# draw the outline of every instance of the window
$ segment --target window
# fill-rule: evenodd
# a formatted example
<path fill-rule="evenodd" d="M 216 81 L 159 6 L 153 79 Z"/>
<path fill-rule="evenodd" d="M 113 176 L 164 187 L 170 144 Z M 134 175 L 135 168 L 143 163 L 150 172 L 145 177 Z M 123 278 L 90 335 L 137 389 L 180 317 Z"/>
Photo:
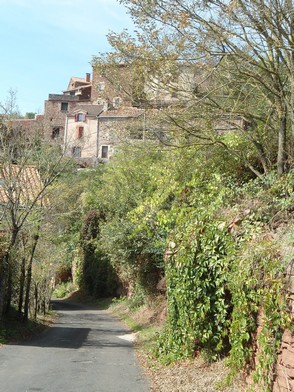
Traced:
<path fill-rule="evenodd" d="M 113 105 L 116 109 L 117 108 L 121 105 L 121 99 L 120 97 L 117 97 L 113 98 Z"/>
<path fill-rule="evenodd" d="M 81 113 L 77 113 L 76 115 L 75 113 L 75 121 L 78 122 L 85 122 L 86 118 L 85 114 Z"/>
<path fill-rule="evenodd" d="M 81 156 L 81 147 L 76 146 L 72 148 L 72 157 L 76 158 L 80 158 Z"/>
<path fill-rule="evenodd" d="M 62 102 L 61 105 L 61 111 L 68 111 L 68 102 Z"/>
<path fill-rule="evenodd" d="M 58 127 L 54 127 L 52 131 L 51 137 L 53 140 L 58 138 L 60 135 L 60 128 Z"/>
<path fill-rule="evenodd" d="M 108 146 L 102 146 L 102 150 L 101 157 L 104 158 L 108 159 Z"/>
<path fill-rule="evenodd" d="M 77 130 L 77 138 L 80 139 L 84 136 L 84 127 L 78 127 Z"/>
<path fill-rule="evenodd" d="M 104 91 L 105 89 L 105 83 L 103 82 L 99 82 L 97 85 L 98 92 L 99 91 Z"/>

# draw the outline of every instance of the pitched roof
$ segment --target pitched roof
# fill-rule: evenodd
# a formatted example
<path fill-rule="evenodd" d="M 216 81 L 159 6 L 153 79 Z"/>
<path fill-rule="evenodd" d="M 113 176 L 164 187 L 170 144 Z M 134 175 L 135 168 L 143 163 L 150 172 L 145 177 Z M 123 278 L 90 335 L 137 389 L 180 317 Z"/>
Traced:
<path fill-rule="evenodd" d="M 73 88 L 72 88 L 68 90 L 63 91 L 63 93 L 74 91 L 82 90 L 83 89 L 90 88 L 92 87 L 92 83 L 90 83 L 86 82 L 89 84 L 87 84 Z"/>
<path fill-rule="evenodd" d="M 98 116 L 103 110 L 103 105 L 97 105 L 85 104 L 81 104 L 75 108 L 73 112 L 69 113 L 68 116 L 73 116 L 77 113 L 81 112 L 85 112 L 86 114 L 94 116 Z"/>
<path fill-rule="evenodd" d="M 67 90 L 67 91 L 72 90 L 72 89 L 82 85 L 89 84 L 89 81 L 86 80 L 86 78 L 75 77 L 71 77 L 71 78 L 68 85 Z"/>
<path fill-rule="evenodd" d="M 99 117 L 104 118 L 136 118 L 144 114 L 144 109 L 139 109 L 132 107 L 127 107 L 123 108 L 119 108 L 119 109 L 105 111 L 101 113 Z"/>
<path fill-rule="evenodd" d="M 48 199 L 44 197 L 41 201 L 40 195 L 43 185 L 39 172 L 36 167 L 30 165 L 24 166 L 14 165 L 6 165 L 0 167 L 0 204 L 5 205 L 9 202 L 12 202 L 16 208 L 25 208 L 31 205 L 36 200 L 38 200 L 36 204 L 39 205 L 48 205 L 49 203 Z"/>

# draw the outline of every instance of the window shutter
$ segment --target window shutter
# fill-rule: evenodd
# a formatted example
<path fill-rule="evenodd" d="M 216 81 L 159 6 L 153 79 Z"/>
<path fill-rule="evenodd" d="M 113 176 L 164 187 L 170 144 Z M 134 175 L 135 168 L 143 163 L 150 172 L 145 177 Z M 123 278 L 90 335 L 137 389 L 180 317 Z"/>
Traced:
<path fill-rule="evenodd" d="M 75 122 L 79 121 L 78 120 L 78 114 L 75 114 Z"/>
<path fill-rule="evenodd" d="M 83 137 L 84 131 L 84 127 L 77 127 L 77 138 L 80 139 Z"/>

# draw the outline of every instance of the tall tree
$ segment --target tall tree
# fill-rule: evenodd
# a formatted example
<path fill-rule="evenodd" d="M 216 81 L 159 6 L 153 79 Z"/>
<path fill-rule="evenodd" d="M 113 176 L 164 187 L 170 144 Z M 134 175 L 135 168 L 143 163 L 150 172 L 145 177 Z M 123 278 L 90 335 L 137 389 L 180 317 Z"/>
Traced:
<path fill-rule="evenodd" d="M 12 276 L 13 268 L 16 262 L 14 258 L 14 250 L 18 242 L 19 238 L 21 232 L 32 215 L 42 217 L 44 209 L 49 203 L 47 193 L 50 186 L 56 179 L 67 164 L 63 159 L 62 154 L 51 146 L 45 145 L 34 135 L 27 137 L 19 130 L 16 131 L 5 124 L 1 122 L 0 143 L 0 197 L 1 217 L 0 221 L 2 234 L 0 266 L 0 320 L 5 311 L 9 309 L 13 290 L 12 283 Z M 35 250 L 32 246 L 32 257 Z M 38 235 L 36 235 L 36 244 L 38 239 Z"/>
<path fill-rule="evenodd" d="M 230 153 L 238 155 L 257 176 L 266 173 L 274 164 L 279 174 L 283 174 L 292 160 L 294 117 L 294 57 L 293 6 L 292 1 L 284 0 L 251 1 L 239 0 L 229 2 L 218 0 L 121 0 L 130 13 L 137 28 L 135 36 L 125 31 L 121 34 L 111 33 L 108 38 L 115 50 L 106 56 L 94 57 L 93 62 L 107 73 L 107 64 L 118 64 L 122 62 L 141 69 L 144 75 L 146 94 L 163 91 L 172 95 L 179 106 L 161 112 L 160 126 L 164 125 L 170 134 L 170 141 L 204 144 L 222 144 Z M 223 131 L 232 129 L 242 142 L 232 147 L 231 139 L 228 141 Z M 252 161 L 250 149 L 255 151 L 256 159 Z M 249 146 L 246 150 L 243 142 Z"/>

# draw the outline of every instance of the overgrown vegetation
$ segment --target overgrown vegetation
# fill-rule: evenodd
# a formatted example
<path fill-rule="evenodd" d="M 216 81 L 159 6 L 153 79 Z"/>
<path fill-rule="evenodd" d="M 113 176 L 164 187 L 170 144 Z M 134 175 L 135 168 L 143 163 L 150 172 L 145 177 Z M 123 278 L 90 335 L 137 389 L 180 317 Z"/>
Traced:
<path fill-rule="evenodd" d="M 164 328 L 154 343 L 153 354 L 164 363 L 194 357 L 201 353 L 210 362 L 226 356 L 230 372 L 225 382 L 232 382 L 237 373 L 253 373 L 254 382 L 263 392 L 270 391 L 274 378 L 274 367 L 282 333 L 292 325 L 288 305 L 288 273 L 293 264 L 294 186 L 293 153 L 293 7 L 291 2 L 273 2 L 237 1 L 230 4 L 223 2 L 122 0 L 141 29 L 136 38 L 125 33 L 108 37 L 116 51 L 94 59 L 95 66 L 122 91 L 126 82 L 131 89 L 130 94 L 143 105 L 147 97 L 138 91 L 146 79 L 178 97 L 177 105 L 147 113 L 145 133 L 154 136 L 147 141 L 141 140 L 121 147 L 109 164 L 87 171 L 62 174 L 49 190 L 59 196 L 53 214 L 49 217 L 37 202 L 25 206 L 31 214 L 6 214 L 8 235 L 1 237 L 0 314 L 19 296 L 20 313 L 23 309 L 24 281 L 30 297 L 33 288 L 45 287 L 52 274 L 44 266 L 37 244 L 44 233 L 48 233 L 43 245 L 47 267 L 53 254 L 56 260 L 63 258 L 57 279 L 61 282 L 72 278 L 88 294 L 96 298 L 127 295 L 130 306 L 133 310 L 152 302 L 159 293 L 167 298 L 167 318 Z M 42 178 L 53 183 L 57 176 L 57 168 L 50 166 L 56 157 L 49 148 L 45 156 L 37 143 L 22 163 L 38 162 Z M 177 87 L 173 80 L 180 78 L 179 69 L 187 67 L 198 77 L 192 90 L 187 89 L 187 83 Z M 16 153 L 19 162 L 22 143 L 9 143 L 9 138 L 2 143 L 8 146 L 8 163 L 13 166 Z M 122 61 L 127 64 L 127 78 L 121 81 L 115 71 Z M 7 181 L 7 191 L 11 201 L 15 200 Z M 130 82 L 134 70 L 138 70 L 137 79 Z M 48 162 L 41 158 L 51 156 Z"/>
<path fill-rule="evenodd" d="M 83 196 L 85 219 L 81 238 L 87 238 L 87 248 L 91 252 L 81 263 L 84 267 L 89 256 L 91 272 L 84 282 L 94 296 L 93 284 L 98 284 L 103 275 L 102 293 L 96 291 L 96 296 L 104 295 L 105 273 L 100 270 L 101 252 L 116 272 L 121 285 L 120 294 L 128 293 L 130 307 L 135 310 L 144 304 L 152 303 L 161 290 L 160 283 L 166 281 L 167 319 L 163 330 L 153 347 L 153 354 L 166 363 L 180 359 L 191 358 L 200 354 L 210 361 L 225 357 L 231 370 L 226 382 L 233 382 L 234 376 L 240 372 L 254 372 L 254 380 L 264 391 L 270 390 L 274 375 L 273 370 L 282 332 L 291 325 L 287 305 L 287 284 L 286 271 L 292 261 L 286 250 L 292 247 L 291 231 L 293 226 L 292 216 L 294 189 L 292 171 L 279 178 L 273 171 L 263 179 L 253 179 L 244 166 L 234 166 L 235 158 L 227 155 L 217 147 L 212 151 L 211 147 L 194 152 L 194 148 L 184 150 L 164 148 L 160 150 L 141 145 L 124 147 L 108 165 L 91 173 L 91 182 L 96 185 L 88 189 Z"/>
<path fill-rule="evenodd" d="M 53 207 L 50 198 L 50 192 L 60 173 L 70 168 L 70 162 L 64 159 L 59 147 L 45 142 L 41 136 L 41 132 L 27 135 L 19 126 L 12 126 L 9 122 L 0 121 L 0 170 L 1 188 L 0 197 L 1 219 L 0 285 L 0 320 L 16 307 L 19 321 L 27 322 L 30 316 L 36 318 L 38 312 L 46 313 L 49 308 L 54 276 L 59 263 L 58 250 L 52 240 L 54 229 L 50 218 Z"/>
<path fill-rule="evenodd" d="M 274 380 L 274 366 L 282 332 L 292 324 L 287 307 L 287 271 L 291 270 L 292 258 L 287 255 L 293 247 L 293 170 L 293 2 L 238 1 L 234 2 L 157 0 L 147 2 L 142 0 L 123 0 L 137 28 L 136 33 L 110 33 L 108 37 L 114 51 L 93 58 L 93 65 L 117 91 L 124 91 L 127 99 L 146 108 L 145 135 L 160 135 L 158 143 L 135 144 L 119 153 L 101 176 L 101 182 L 95 191 L 91 207 L 105 214 L 99 242 L 137 306 L 153 297 L 163 279 L 166 283 L 167 319 L 165 328 L 158 340 L 155 354 L 165 362 L 195 356 L 202 351 L 210 361 L 225 355 L 231 370 L 228 381 L 238 372 L 253 373 L 255 382 L 262 391 L 270 391 Z M 158 101 L 169 94 L 172 103 L 162 108 Z M 142 85 L 148 86 L 141 95 Z M 126 72 L 121 72 L 122 63 Z"/>

